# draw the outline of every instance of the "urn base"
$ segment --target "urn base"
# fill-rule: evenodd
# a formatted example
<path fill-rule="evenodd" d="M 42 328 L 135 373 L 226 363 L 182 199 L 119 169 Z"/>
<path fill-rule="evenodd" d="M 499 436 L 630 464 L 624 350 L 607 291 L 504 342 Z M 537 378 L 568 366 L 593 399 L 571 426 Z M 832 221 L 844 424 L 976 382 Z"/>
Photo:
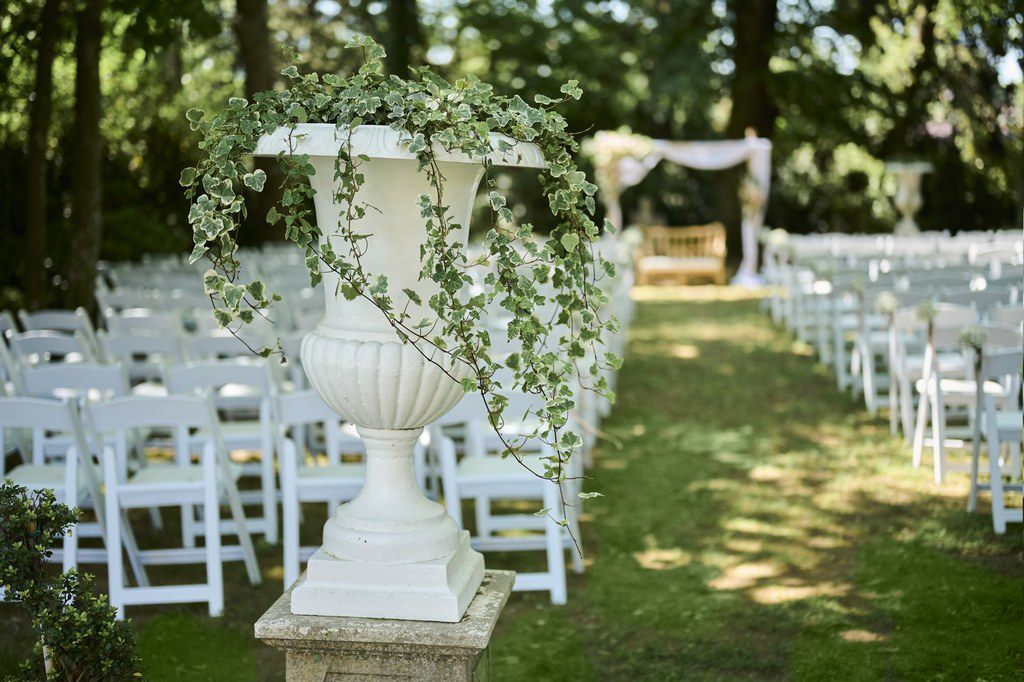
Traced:
<path fill-rule="evenodd" d="M 309 560 L 305 576 L 292 590 L 291 609 L 293 614 L 450 622 L 459 622 L 484 578 L 483 556 L 471 548 L 468 531 L 461 531 L 459 546 L 452 555 L 431 561 L 408 563 L 383 563 L 345 560 L 330 555 L 320 548 Z"/>

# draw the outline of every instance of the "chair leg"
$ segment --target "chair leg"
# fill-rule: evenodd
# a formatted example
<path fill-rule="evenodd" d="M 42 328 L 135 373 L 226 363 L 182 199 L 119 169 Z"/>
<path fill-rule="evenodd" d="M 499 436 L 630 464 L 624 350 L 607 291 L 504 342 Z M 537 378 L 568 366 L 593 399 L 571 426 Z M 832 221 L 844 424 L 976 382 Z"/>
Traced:
<path fill-rule="evenodd" d="M 998 534 L 1005 534 L 1006 530 L 1006 513 L 1005 513 L 1001 466 L 999 460 L 999 443 L 994 426 L 989 426 L 987 441 L 990 475 L 991 507 L 994 531 Z M 988 416 L 993 416 L 994 412 L 990 412 Z"/>
<path fill-rule="evenodd" d="M 283 519 L 283 557 L 284 589 L 287 590 L 298 578 L 300 565 L 299 550 L 299 512 L 300 502 L 298 496 L 296 475 L 297 465 L 295 454 L 289 443 L 285 443 L 281 455 L 282 511 Z"/>
<path fill-rule="evenodd" d="M 209 593 L 208 608 L 211 618 L 223 615 L 224 606 L 219 505 L 216 464 L 212 461 L 216 455 L 208 451 L 203 457 L 204 477 L 204 499 L 203 503 L 205 534 L 207 586 Z"/>
<path fill-rule="evenodd" d="M 492 532 L 490 524 L 491 508 L 490 501 L 490 497 L 484 496 L 479 496 L 474 499 L 474 503 L 476 523 L 476 535 L 479 537 L 486 537 L 490 536 Z"/>
<path fill-rule="evenodd" d="M 252 540 L 246 525 L 246 521 L 238 490 L 234 480 L 230 477 L 230 471 L 225 459 L 220 469 L 231 515 L 236 527 L 239 543 L 243 550 L 243 558 L 250 584 L 255 585 L 261 584 L 262 580 Z M 208 458 L 204 456 L 204 460 Z"/>
<path fill-rule="evenodd" d="M 933 439 L 933 457 L 934 479 L 936 485 L 944 484 L 946 469 L 945 462 L 946 458 L 945 447 L 945 409 L 939 383 L 939 376 L 934 374 L 935 392 L 931 400 L 931 428 Z"/>
<path fill-rule="evenodd" d="M 78 452 L 73 448 L 66 454 L 65 475 L 65 487 L 64 502 L 70 509 L 78 509 L 78 489 L 79 485 L 78 468 Z M 64 572 L 77 567 L 77 552 L 79 523 L 75 523 L 63 536 L 62 568 Z"/>
<path fill-rule="evenodd" d="M 980 431 L 975 425 L 972 441 L 972 456 L 970 468 L 970 486 L 967 507 L 967 512 L 975 512 L 977 508 L 977 504 L 979 480 L 980 440 Z M 975 424 L 979 421 L 976 417 Z"/>
<path fill-rule="evenodd" d="M 120 620 L 125 616 L 124 604 L 125 600 L 124 590 L 123 561 L 121 543 L 121 530 L 122 516 L 117 490 L 117 472 L 112 451 L 103 456 L 104 474 L 106 485 L 105 499 L 106 525 L 106 540 L 108 575 L 108 585 L 109 603 L 115 610 L 115 617 Z"/>
<path fill-rule="evenodd" d="M 913 396 L 912 389 L 907 380 L 901 383 L 899 390 L 900 412 L 901 426 L 904 438 L 908 444 L 913 444 L 914 424 Z"/>
<path fill-rule="evenodd" d="M 929 401 L 929 393 L 926 386 L 926 390 L 921 393 L 919 397 L 917 418 L 915 423 L 913 440 L 912 455 L 912 463 L 915 468 L 920 467 L 923 450 L 925 431 L 928 425 Z"/>
<path fill-rule="evenodd" d="M 560 517 L 559 508 L 558 489 L 556 485 L 545 482 L 544 505 L 552 510 L 545 520 L 545 535 L 548 572 L 550 579 L 550 592 L 552 603 L 556 605 L 564 605 L 567 600 L 567 591 L 563 539 L 563 528 L 554 519 Z"/>
<path fill-rule="evenodd" d="M 261 474 L 262 500 L 264 525 L 264 539 L 271 544 L 278 544 L 277 491 L 274 467 L 274 449 L 269 417 L 263 423 L 262 429 Z"/>

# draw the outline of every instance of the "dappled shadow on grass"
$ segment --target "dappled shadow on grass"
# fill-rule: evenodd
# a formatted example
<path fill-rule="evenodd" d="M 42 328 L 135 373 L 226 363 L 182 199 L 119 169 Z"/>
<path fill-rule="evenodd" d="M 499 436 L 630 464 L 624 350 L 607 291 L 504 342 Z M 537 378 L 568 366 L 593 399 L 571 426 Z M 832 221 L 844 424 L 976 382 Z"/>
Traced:
<path fill-rule="evenodd" d="M 838 393 L 830 376 L 806 357 L 805 350 L 768 325 L 750 300 L 715 301 L 709 287 L 697 303 L 649 293 L 639 308 L 613 414 L 602 426 L 622 447 L 602 444 L 590 487 L 606 496 L 587 505 L 593 521 L 583 527 L 583 540 L 593 565 L 571 588 L 567 614 L 592 666 L 576 675 L 567 668 L 559 679 L 814 680 L 837 679 L 933 679 L 932 670 L 985 671 L 984 679 L 1019 679 L 1020 661 L 1001 645 L 985 646 L 986 637 L 1020 639 L 1020 620 L 986 623 L 980 615 L 988 612 L 996 620 L 1021 606 L 1020 534 L 995 537 L 985 516 L 962 512 L 967 487 L 961 478 L 937 489 L 930 482 L 930 471 L 910 469 L 907 446 L 890 438 L 885 422 L 869 418 L 855 401 Z M 517 619 L 541 619 L 554 609 L 535 598 L 527 609 L 514 600 L 506 617 L 518 625 L 495 641 L 496 663 L 537 634 Z M 963 609 L 976 633 L 959 646 L 947 635 L 957 630 L 942 601 L 928 598 L 928 586 L 941 580 L 946 603 Z M 528 665 L 498 669 L 497 680 L 539 679 Z M 578 649 L 567 641 L 549 649 L 551 656 L 572 660 Z M 947 574 L 937 579 L 930 567 Z"/>

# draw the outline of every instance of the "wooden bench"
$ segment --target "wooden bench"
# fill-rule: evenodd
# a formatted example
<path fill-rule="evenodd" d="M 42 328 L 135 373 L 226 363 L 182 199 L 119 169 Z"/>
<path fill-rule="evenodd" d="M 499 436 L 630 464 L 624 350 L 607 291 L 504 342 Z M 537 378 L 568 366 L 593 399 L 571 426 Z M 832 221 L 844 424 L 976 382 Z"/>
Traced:
<path fill-rule="evenodd" d="M 716 222 L 707 225 L 683 227 L 641 226 L 643 241 L 635 256 L 637 284 L 646 284 L 662 280 L 681 280 L 687 283 L 694 278 L 709 278 L 717 284 L 726 284 L 725 258 L 726 254 L 726 242 L 725 227 L 720 223 Z"/>

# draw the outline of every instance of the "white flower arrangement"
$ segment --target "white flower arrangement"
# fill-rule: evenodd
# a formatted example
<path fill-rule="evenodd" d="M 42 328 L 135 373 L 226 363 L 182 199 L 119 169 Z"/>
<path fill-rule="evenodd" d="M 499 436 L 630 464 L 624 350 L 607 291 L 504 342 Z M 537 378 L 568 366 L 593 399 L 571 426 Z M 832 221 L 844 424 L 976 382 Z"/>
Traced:
<path fill-rule="evenodd" d="M 988 334 L 986 330 L 977 326 L 971 325 L 964 328 L 961 332 L 959 339 L 960 345 L 971 348 L 980 353 L 985 345 L 988 341 Z"/>
<path fill-rule="evenodd" d="M 899 299 L 891 292 L 886 291 L 879 294 L 875 299 L 875 309 L 880 313 L 890 316 L 894 314 L 899 305 Z"/>
<path fill-rule="evenodd" d="M 633 133 L 627 128 L 621 128 L 616 131 L 598 131 L 593 137 L 586 140 L 582 143 L 581 149 L 583 153 L 590 157 L 598 169 L 608 166 L 619 159 L 626 157 L 641 159 L 653 152 L 653 141 L 648 137 Z"/>

